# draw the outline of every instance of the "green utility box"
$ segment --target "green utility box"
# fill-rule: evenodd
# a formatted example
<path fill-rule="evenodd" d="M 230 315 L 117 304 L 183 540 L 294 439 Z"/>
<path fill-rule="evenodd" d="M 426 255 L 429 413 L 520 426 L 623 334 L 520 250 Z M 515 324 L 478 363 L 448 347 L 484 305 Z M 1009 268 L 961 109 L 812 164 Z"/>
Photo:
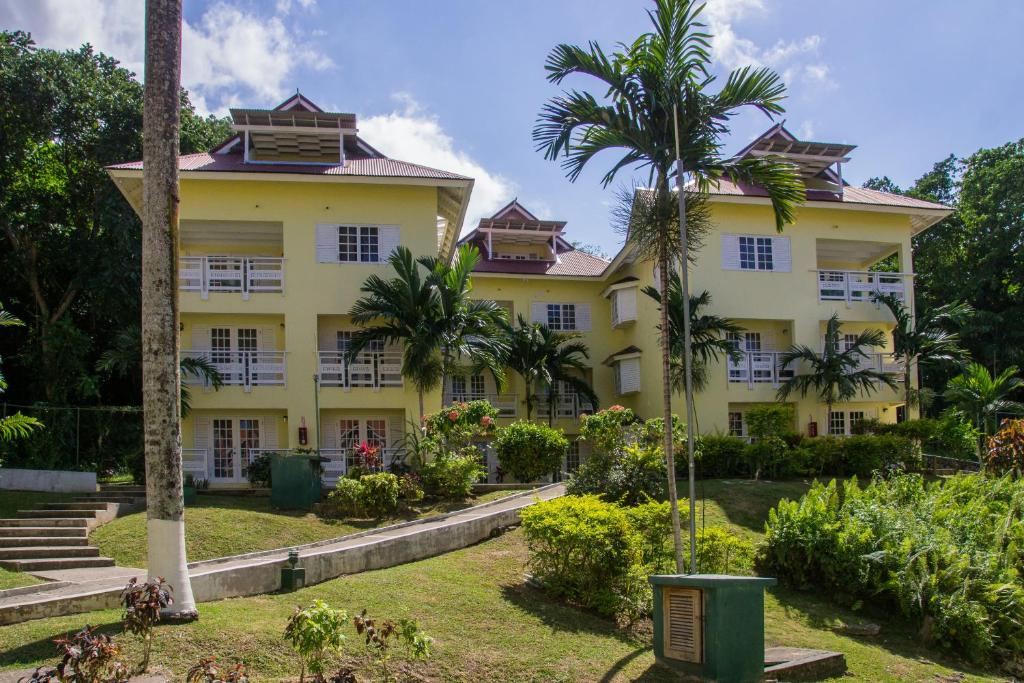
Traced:
<path fill-rule="evenodd" d="M 280 509 L 309 509 L 321 499 L 321 457 L 314 455 L 292 455 L 286 456 L 271 453 L 271 506 Z"/>
<path fill-rule="evenodd" d="M 649 577 L 654 595 L 654 654 L 660 663 L 706 681 L 716 681 L 720 683 L 754 683 L 762 680 L 764 672 L 764 589 L 776 583 L 776 579 L 723 575 L 696 574 L 692 575 L 657 575 Z"/>

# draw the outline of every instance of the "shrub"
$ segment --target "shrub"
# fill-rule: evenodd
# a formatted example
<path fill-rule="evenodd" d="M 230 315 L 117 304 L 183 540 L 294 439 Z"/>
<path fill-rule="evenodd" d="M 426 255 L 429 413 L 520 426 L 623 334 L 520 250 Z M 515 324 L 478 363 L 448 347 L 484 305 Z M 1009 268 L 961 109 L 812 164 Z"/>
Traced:
<path fill-rule="evenodd" d="M 755 479 L 759 479 L 763 474 L 770 477 L 775 477 L 786 472 L 786 461 L 788 454 L 788 447 L 786 443 L 781 437 L 773 435 L 764 436 L 749 444 L 744 449 L 743 456 L 747 463 L 748 470 L 752 472 Z"/>
<path fill-rule="evenodd" d="M 743 574 L 752 573 L 755 550 L 751 542 L 724 528 L 712 526 L 697 531 L 697 561 L 699 569 L 702 573 Z"/>
<path fill-rule="evenodd" d="M 476 452 L 473 448 L 469 453 L 457 454 L 450 452 L 441 452 L 421 468 L 424 489 L 428 495 L 446 499 L 461 499 L 469 496 L 475 483 L 487 473 Z"/>
<path fill-rule="evenodd" d="M 1012 473 L 1016 476 L 1020 476 L 1024 471 L 1024 420 L 1019 419 L 1015 420 L 1005 420 L 997 433 L 988 439 L 985 464 L 988 471 L 997 474 Z"/>
<path fill-rule="evenodd" d="M 443 439 L 451 449 L 459 449 L 470 445 L 472 439 L 492 434 L 495 428 L 498 410 L 485 400 L 454 403 L 438 412 L 425 416 L 424 424 L 428 436 L 434 436 Z"/>
<path fill-rule="evenodd" d="M 959 459 L 973 460 L 977 457 L 978 431 L 960 411 L 948 408 L 939 418 L 924 418 L 889 424 L 881 423 L 877 420 L 866 420 L 858 424 L 858 433 L 864 434 L 901 436 L 916 441 L 926 453 Z"/>
<path fill-rule="evenodd" d="M 668 502 L 652 502 L 625 508 L 625 514 L 631 526 L 636 532 L 641 544 L 642 561 L 647 573 L 662 573 L 674 570 L 674 551 L 672 541 L 671 508 Z M 689 518 L 687 509 L 680 509 L 681 524 L 686 525 Z"/>
<path fill-rule="evenodd" d="M 56 667 L 40 667 L 27 679 L 29 683 L 48 683 L 53 680 L 63 683 L 120 683 L 128 680 L 130 675 L 126 666 L 117 659 L 121 649 L 110 635 L 96 632 L 96 627 L 87 626 L 72 636 L 54 639 L 61 660 Z"/>
<path fill-rule="evenodd" d="M 417 473 L 408 472 L 399 476 L 398 482 L 399 486 L 398 493 L 399 499 L 407 503 L 416 502 L 422 500 L 425 494 L 422 485 L 422 479 Z"/>
<path fill-rule="evenodd" d="M 580 416 L 580 437 L 593 445 L 596 452 L 600 454 L 613 454 L 623 448 L 629 439 L 629 427 L 633 425 L 638 421 L 632 410 L 616 405 L 589 415 Z"/>
<path fill-rule="evenodd" d="M 667 467 L 660 448 L 647 448 L 636 445 L 627 445 L 616 456 L 593 457 L 586 460 L 567 480 L 566 489 L 570 495 L 600 495 L 610 501 L 633 505 L 650 500 L 660 500 L 666 498 L 667 476 Z"/>
<path fill-rule="evenodd" d="M 247 478 L 252 486 L 257 487 L 268 488 L 272 486 L 271 465 L 271 453 L 261 453 L 248 464 L 247 473 Z"/>
<path fill-rule="evenodd" d="M 703 478 L 719 478 L 742 475 L 746 473 L 744 450 L 747 445 L 743 439 L 738 437 L 718 435 L 705 435 L 699 437 L 695 454 L 699 475 Z"/>
<path fill-rule="evenodd" d="M 161 610 L 173 604 L 172 590 L 162 577 L 148 580 L 140 584 L 134 576 L 122 591 L 120 601 L 125 610 L 122 619 L 124 629 L 143 638 L 143 659 L 140 665 L 140 671 L 145 672 L 148 668 L 152 643 L 152 633 L 154 625 L 160 621 Z"/>
<path fill-rule="evenodd" d="M 786 434 L 793 433 L 794 413 L 791 406 L 782 404 L 771 404 L 751 408 L 744 415 L 749 435 L 756 441 L 770 437 L 783 438 Z"/>
<path fill-rule="evenodd" d="M 304 679 L 304 675 L 307 668 L 317 682 L 323 683 L 328 654 L 340 652 L 345 639 L 342 629 L 347 619 L 346 611 L 333 608 L 324 601 L 318 599 L 306 608 L 297 608 L 287 623 L 283 636 L 299 656 L 301 664 L 300 682 Z"/>
<path fill-rule="evenodd" d="M 357 516 L 360 511 L 362 486 L 359 481 L 343 477 L 338 480 L 334 488 L 330 493 L 326 502 L 320 505 L 320 513 L 326 517 L 341 519 Z"/>
<path fill-rule="evenodd" d="M 525 421 L 519 421 L 497 430 L 495 438 L 492 443 L 502 469 L 519 482 L 533 482 L 560 469 L 569 447 L 569 443 L 560 430 L 543 425 Z"/>
<path fill-rule="evenodd" d="M 238 663 L 227 669 L 216 663 L 216 657 L 201 658 L 198 663 L 189 668 L 186 677 L 186 683 L 248 683 L 249 678 L 244 664 Z"/>
<path fill-rule="evenodd" d="M 430 655 L 430 645 L 434 640 L 423 632 L 416 621 L 402 618 L 397 624 L 387 619 L 381 623 L 367 616 L 365 609 L 352 620 L 357 634 L 363 637 L 366 648 L 381 666 L 382 680 L 387 681 L 391 680 L 388 664 L 392 647 L 396 644 L 402 644 L 411 656 L 418 659 L 427 659 Z"/>
<path fill-rule="evenodd" d="M 386 472 L 374 473 L 376 474 L 363 475 L 359 480 L 360 487 L 358 500 L 363 514 L 369 517 L 380 518 L 397 511 L 399 494 L 399 479 L 396 475 Z"/>
<path fill-rule="evenodd" d="M 862 489 L 854 478 L 843 486 L 815 484 L 800 501 L 784 501 L 769 513 L 765 540 L 758 557 L 759 567 L 789 584 L 858 599 L 870 598 L 883 609 L 892 606 L 921 625 L 922 638 L 976 658 L 997 658 L 1005 662 L 1024 655 L 1024 584 L 1018 571 L 1024 558 L 1024 482 L 1010 477 L 994 478 L 981 475 L 960 475 L 926 485 L 920 475 L 900 475 L 885 479 L 878 476 Z"/>

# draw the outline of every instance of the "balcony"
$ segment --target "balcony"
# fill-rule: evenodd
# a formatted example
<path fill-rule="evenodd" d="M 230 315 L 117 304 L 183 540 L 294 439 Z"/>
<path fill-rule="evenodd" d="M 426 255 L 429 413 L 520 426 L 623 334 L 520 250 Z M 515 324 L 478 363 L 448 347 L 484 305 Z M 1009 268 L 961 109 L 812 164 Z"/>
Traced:
<path fill-rule="evenodd" d="M 201 358 L 206 360 L 219 372 L 223 386 L 242 386 L 247 393 L 257 386 L 283 386 L 286 380 L 285 351 L 217 351 L 194 349 L 183 349 L 180 354 L 184 358 Z M 203 380 L 195 375 L 187 374 L 182 377 L 182 381 L 189 384 L 202 384 Z"/>
<path fill-rule="evenodd" d="M 378 389 L 388 387 L 403 387 L 402 368 L 402 353 L 398 351 L 365 351 L 358 354 L 354 361 L 348 363 L 343 352 L 331 351 L 318 351 L 319 382 L 322 387 L 341 387 L 345 389 L 358 388 L 369 388 Z"/>
<path fill-rule="evenodd" d="M 581 415 L 593 413 L 595 409 L 592 403 L 577 393 L 557 394 L 554 405 L 555 411 L 554 418 L 559 419 L 578 419 Z M 549 418 L 549 403 L 544 396 L 540 396 L 536 406 L 538 418 Z"/>
<path fill-rule="evenodd" d="M 741 359 L 735 360 L 731 358 L 727 359 L 728 377 L 729 382 L 738 383 L 746 383 L 751 390 L 756 384 L 769 384 L 776 388 L 784 381 L 794 377 L 793 364 L 781 368 L 780 360 L 784 352 L 780 351 L 741 351 Z"/>
<path fill-rule="evenodd" d="M 878 352 L 874 352 L 861 359 L 858 364 L 858 370 L 870 369 L 883 374 L 890 375 L 898 375 L 897 379 L 902 379 L 904 373 L 905 365 L 904 360 L 890 353 Z"/>
<path fill-rule="evenodd" d="M 284 288 L 284 259 L 280 257 L 240 256 L 185 256 L 179 258 L 179 290 L 199 292 L 202 299 L 207 299 L 210 292 L 241 293 L 243 299 L 247 301 L 252 293 L 282 293 Z"/>
<path fill-rule="evenodd" d="M 446 406 L 452 403 L 467 402 L 478 400 L 485 400 L 498 410 L 498 416 L 504 418 L 513 418 L 517 417 L 518 411 L 517 394 L 511 393 L 498 394 L 490 393 L 453 393 L 447 390 L 442 398 Z"/>
<path fill-rule="evenodd" d="M 906 300 L 907 290 L 905 280 L 907 273 L 830 270 L 817 270 L 819 301 L 845 301 L 848 305 L 853 302 L 872 301 L 876 295 L 895 294 L 900 300 Z"/>

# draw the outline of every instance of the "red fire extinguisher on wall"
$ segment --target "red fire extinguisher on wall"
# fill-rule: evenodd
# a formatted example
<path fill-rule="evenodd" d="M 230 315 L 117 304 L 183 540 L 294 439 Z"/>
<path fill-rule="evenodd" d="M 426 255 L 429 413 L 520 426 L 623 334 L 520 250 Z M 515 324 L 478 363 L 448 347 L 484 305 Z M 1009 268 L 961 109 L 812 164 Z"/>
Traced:
<path fill-rule="evenodd" d="M 816 437 L 818 434 L 817 422 L 813 421 L 809 421 L 807 428 L 807 433 L 809 437 Z"/>
<path fill-rule="evenodd" d="M 300 420 L 300 425 L 298 428 L 298 438 L 300 446 L 306 446 L 308 443 L 308 429 L 305 422 L 305 418 L 303 416 Z"/>

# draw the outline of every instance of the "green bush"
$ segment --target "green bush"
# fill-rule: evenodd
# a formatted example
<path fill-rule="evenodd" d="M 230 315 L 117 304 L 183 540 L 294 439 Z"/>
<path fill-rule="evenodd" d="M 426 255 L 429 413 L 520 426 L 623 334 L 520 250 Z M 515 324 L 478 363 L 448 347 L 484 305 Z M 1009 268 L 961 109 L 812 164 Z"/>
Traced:
<path fill-rule="evenodd" d="M 791 473 L 787 461 L 790 452 L 786 442 L 780 436 L 771 435 L 764 436 L 749 444 L 744 448 L 743 457 L 747 464 L 746 469 L 753 473 L 754 479 L 760 479 L 763 475 L 772 478 Z"/>
<path fill-rule="evenodd" d="M 1009 477 L 995 478 L 978 475 L 960 475 L 926 485 L 920 475 L 900 475 L 886 479 L 878 477 L 862 489 L 854 478 L 842 486 L 815 484 L 800 501 L 784 501 L 769 513 L 765 539 L 758 556 L 759 568 L 790 585 L 861 600 L 870 598 L 883 609 L 888 605 L 920 624 L 922 636 L 946 649 L 978 659 L 998 659 L 1005 662 L 1024 656 L 1024 582 L 1019 571 L 1024 559 L 1024 482 Z"/>
<path fill-rule="evenodd" d="M 739 536 L 728 529 L 712 526 L 697 531 L 697 558 L 699 570 L 703 573 L 738 574 L 748 575 L 752 573 L 755 550 L 754 545 L 748 540 Z"/>
<path fill-rule="evenodd" d="M 569 443 L 560 430 L 532 422 L 519 421 L 498 429 L 492 443 L 502 469 L 518 482 L 532 482 L 561 469 L 562 463 L 568 451 Z"/>
<path fill-rule="evenodd" d="M 632 410 L 616 405 L 589 415 L 580 416 L 580 438 L 592 444 L 597 454 L 614 454 L 625 446 L 631 435 L 630 429 L 638 420 Z"/>
<path fill-rule="evenodd" d="M 498 410 L 485 400 L 454 403 L 438 412 L 425 416 L 425 427 L 428 436 L 442 438 L 451 449 L 459 449 L 470 445 L 471 441 L 475 438 L 491 434 L 495 429 Z"/>
<path fill-rule="evenodd" d="M 408 472 L 399 476 L 399 488 L 398 495 L 400 500 L 408 503 L 420 501 L 424 498 L 425 494 L 422 485 L 421 477 L 417 474 Z"/>
<path fill-rule="evenodd" d="M 858 435 L 842 438 L 827 436 L 804 440 L 803 444 L 810 452 L 810 461 L 807 474 L 814 475 L 824 473 L 870 478 L 875 471 L 916 470 L 921 467 L 922 459 L 920 447 L 916 441 L 903 436 L 885 434 L 881 435 Z"/>
<path fill-rule="evenodd" d="M 698 473 L 702 478 L 721 478 L 746 475 L 747 474 L 744 456 L 744 450 L 747 445 L 744 439 L 732 436 L 714 435 L 704 435 L 699 437 L 695 454 Z"/>
<path fill-rule="evenodd" d="M 632 506 L 651 500 L 664 500 L 667 496 L 667 467 L 661 449 L 642 447 L 638 445 L 627 445 L 616 456 L 590 457 L 566 481 L 566 491 L 572 495 L 601 495 L 610 501 Z"/>
<path fill-rule="evenodd" d="M 671 510 L 668 502 L 649 502 L 625 508 L 625 514 L 631 526 L 636 532 L 641 543 L 641 552 L 642 562 L 649 573 L 658 573 L 671 572 L 674 568 L 671 517 Z M 680 509 L 681 525 L 685 526 L 689 520 L 688 510 Z"/>
<path fill-rule="evenodd" d="M 794 412 L 791 406 L 783 404 L 772 404 L 750 408 L 743 416 L 747 424 L 748 433 L 754 441 L 772 437 L 784 438 L 784 436 L 793 432 L 794 418 Z"/>
<path fill-rule="evenodd" d="M 426 494 L 435 497 L 454 500 L 466 498 L 471 494 L 473 485 L 482 477 L 486 475 L 486 470 L 481 461 L 478 452 L 473 449 L 468 449 L 468 453 L 458 454 L 451 452 L 441 452 L 423 466 L 420 472 Z"/>
<path fill-rule="evenodd" d="M 362 512 L 365 516 L 375 518 L 382 518 L 397 511 L 399 495 L 399 478 L 391 473 L 381 472 L 362 476 L 359 480 L 360 489 L 359 494 L 359 503 Z"/>
<path fill-rule="evenodd" d="M 261 453 L 248 464 L 247 471 L 247 478 L 252 486 L 257 487 L 268 488 L 272 486 L 271 467 L 271 453 Z"/>
<path fill-rule="evenodd" d="M 924 418 L 888 424 L 873 420 L 867 420 L 858 424 L 858 433 L 878 435 L 892 435 L 904 437 L 916 441 L 926 453 L 941 456 L 974 461 L 977 457 L 978 431 L 962 413 L 954 409 L 948 409 L 938 418 Z"/>
<path fill-rule="evenodd" d="M 337 519 L 343 519 L 357 516 L 360 512 L 362 487 L 359 481 L 343 477 L 339 479 L 325 502 L 321 504 L 319 511 L 322 516 Z"/>

